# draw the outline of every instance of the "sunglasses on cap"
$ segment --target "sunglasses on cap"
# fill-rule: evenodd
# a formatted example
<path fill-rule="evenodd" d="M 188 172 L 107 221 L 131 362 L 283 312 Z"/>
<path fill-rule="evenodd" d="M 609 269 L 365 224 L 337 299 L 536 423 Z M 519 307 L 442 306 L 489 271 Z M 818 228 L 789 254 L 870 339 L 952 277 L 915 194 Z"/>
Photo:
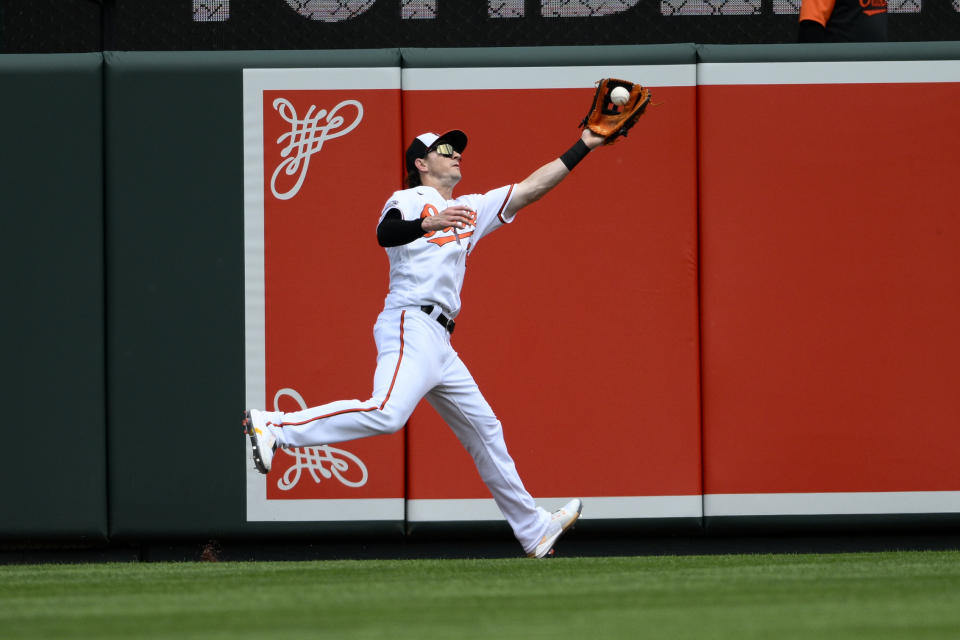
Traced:
<path fill-rule="evenodd" d="M 452 145 L 448 143 L 441 143 L 433 148 L 432 151 L 434 151 L 439 155 L 446 157 L 452 157 L 455 151 Z"/>

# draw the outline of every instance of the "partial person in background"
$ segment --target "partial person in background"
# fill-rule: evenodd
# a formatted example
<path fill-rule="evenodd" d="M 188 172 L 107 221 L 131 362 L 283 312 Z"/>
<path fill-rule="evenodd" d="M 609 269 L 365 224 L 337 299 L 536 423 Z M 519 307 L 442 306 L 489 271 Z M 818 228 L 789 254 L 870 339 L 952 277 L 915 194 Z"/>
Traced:
<path fill-rule="evenodd" d="M 887 40 L 887 0 L 802 0 L 799 17 L 798 41 L 802 43 L 831 42 L 875 42 Z"/>

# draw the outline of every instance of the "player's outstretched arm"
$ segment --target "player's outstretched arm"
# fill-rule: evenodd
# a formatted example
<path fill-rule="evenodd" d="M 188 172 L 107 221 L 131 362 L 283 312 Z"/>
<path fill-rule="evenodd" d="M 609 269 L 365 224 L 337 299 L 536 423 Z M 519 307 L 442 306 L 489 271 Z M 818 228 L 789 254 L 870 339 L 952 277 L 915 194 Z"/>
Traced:
<path fill-rule="evenodd" d="M 581 135 L 580 141 L 560 158 L 555 159 L 539 168 L 524 180 L 516 185 L 513 195 L 505 213 L 509 217 L 524 207 L 539 199 L 561 182 L 570 172 L 575 165 L 590 151 L 603 143 L 604 138 L 585 128 Z"/>

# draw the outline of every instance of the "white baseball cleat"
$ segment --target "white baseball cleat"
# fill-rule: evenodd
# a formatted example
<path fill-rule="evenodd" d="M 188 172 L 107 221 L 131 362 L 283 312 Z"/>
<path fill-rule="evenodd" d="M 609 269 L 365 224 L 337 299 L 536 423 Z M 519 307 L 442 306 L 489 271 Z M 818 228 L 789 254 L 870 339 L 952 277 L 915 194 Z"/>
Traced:
<path fill-rule="evenodd" d="M 271 470 L 273 455 L 277 448 L 277 438 L 266 426 L 264 412 L 256 410 L 246 410 L 243 422 L 244 432 L 250 437 L 253 453 L 253 460 L 258 471 L 266 475 Z"/>
<path fill-rule="evenodd" d="M 551 514 L 551 518 L 544 535 L 533 551 L 527 555 L 532 558 L 543 558 L 553 554 L 553 546 L 559 537 L 576 522 L 580 515 L 583 505 L 581 499 L 573 499 L 562 507 Z"/>

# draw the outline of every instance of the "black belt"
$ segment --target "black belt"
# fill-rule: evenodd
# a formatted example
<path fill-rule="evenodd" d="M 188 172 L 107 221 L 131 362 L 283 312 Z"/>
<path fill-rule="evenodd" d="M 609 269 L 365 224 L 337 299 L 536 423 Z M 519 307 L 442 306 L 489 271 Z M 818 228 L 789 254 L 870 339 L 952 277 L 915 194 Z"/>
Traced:
<path fill-rule="evenodd" d="M 442 312 L 435 318 L 448 332 L 452 334 L 455 328 L 455 321 L 447 317 Z M 434 311 L 434 305 L 424 305 L 420 307 L 423 312 L 429 315 Z"/>

